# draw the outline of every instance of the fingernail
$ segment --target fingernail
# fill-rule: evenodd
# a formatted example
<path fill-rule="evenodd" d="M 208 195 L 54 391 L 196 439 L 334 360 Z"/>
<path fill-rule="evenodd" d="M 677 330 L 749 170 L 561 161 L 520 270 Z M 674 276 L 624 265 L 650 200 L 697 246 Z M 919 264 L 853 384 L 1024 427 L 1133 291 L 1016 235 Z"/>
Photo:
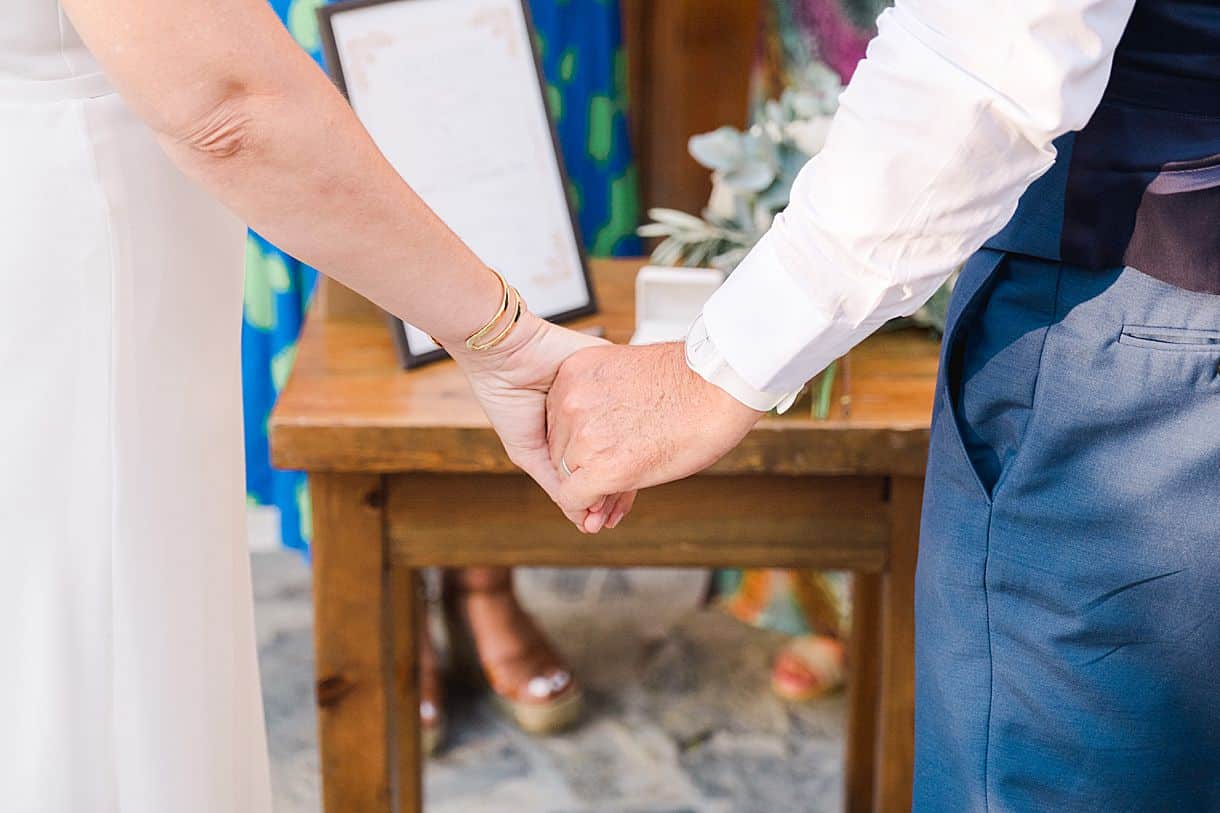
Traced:
<path fill-rule="evenodd" d="M 586 521 L 586 529 L 591 533 L 598 533 L 606 523 L 606 517 L 604 514 L 596 513 L 590 515 Z"/>
<path fill-rule="evenodd" d="M 608 522 L 606 527 L 613 529 L 617 527 L 625 515 L 623 511 L 615 511 Z"/>

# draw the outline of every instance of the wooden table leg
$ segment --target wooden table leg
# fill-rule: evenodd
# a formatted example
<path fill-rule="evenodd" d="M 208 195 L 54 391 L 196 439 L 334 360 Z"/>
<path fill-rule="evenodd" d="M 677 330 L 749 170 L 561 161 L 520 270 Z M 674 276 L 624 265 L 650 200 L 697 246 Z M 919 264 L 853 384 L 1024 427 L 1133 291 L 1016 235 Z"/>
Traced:
<path fill-rule="evenodd" d="M 381 476 L 325 473 L 310 476 L 314 523 L 313 562 L 318 717 L 324 808 L 327 813 L 405 813 L 419 810 L 418 707 L 414 663 L 415 609 L 412 573 L 390 569 L 384 532 L 384 490 Z"/>
<path fill-rule="evenodd" d="M 857 573 L 853 575 L 851 605 L 851 625 L 848 656 L 847 720 L 844 779 L 844 806 L 847 813 L 868 813 L 873 810 L 876 775 L 879 689 L 881 666 L 881 575 L 871 573 Z"/>
<path fill-rule="evenodd" d="M 923 486 L 922 478 L 897 477 L 892 480 L 891 501 L 891 539 L 889 567 L 882 580 L 881 625 L 882 632 L 881 649 L 882 658 L 878 736 L 878 752 L 879 769 L 876 788 L 876 809 L 882 811 L 910 811 L 912 800 L 914 737 L 914 609 L 915 575 Z"/>
<path fill-rule="evenodd" d="M 392 746 L 396 746 L 394 765 L 395 810 L 399 813 L 420 813 L 423 808 L 423 784 L 422 769 L 424 758 L 421 745 L 420 714 L 420 688 L 417 637 L 422 625 L 420 615 L 425 612 L 424 593 L 418 571 L 393 567 L 389 575 L 392 589 L 390 607 L 395 620 L 392 659 L 393 667 L 390 714 L 391 733 L 397 732 L 397 737 L 391 739 Z"/>

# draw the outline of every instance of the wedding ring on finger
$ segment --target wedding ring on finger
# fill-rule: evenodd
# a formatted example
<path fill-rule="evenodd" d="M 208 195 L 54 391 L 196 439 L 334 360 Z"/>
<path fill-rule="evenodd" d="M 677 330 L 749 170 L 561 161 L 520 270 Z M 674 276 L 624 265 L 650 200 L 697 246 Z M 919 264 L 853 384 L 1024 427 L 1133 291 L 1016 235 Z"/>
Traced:
<path fill-rule="evenodd" d="M 561 456 L 560 465 L 562 471 L 566 477 L 572 477 L 573 473 L 563 456 Z"/>

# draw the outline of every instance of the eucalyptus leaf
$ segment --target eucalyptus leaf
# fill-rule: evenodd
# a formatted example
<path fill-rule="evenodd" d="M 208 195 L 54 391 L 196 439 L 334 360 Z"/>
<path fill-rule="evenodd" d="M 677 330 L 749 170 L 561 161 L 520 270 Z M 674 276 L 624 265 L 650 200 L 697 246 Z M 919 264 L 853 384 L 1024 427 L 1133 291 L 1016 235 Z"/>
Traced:
<path fill-rule="evenodd" d="M 801 89 L 818 99 L 822 107 L 822 113 L 832 113 L 838 108 L 838 99 L 843 89 L 841 81 L 837 73 L 823 62 L 813 61 L 806 69 L 799 80 Z"/>
<path fill-rule="evenodd" d="M 742 139 L 743 158 L 735 167 L 721 173 L 718 177 L 733 190 L 743 193 L 756 193 L 765 189 L 774 181 L 779 163 L 778 149 L 775 141 L 762 132 L 751 132 Z"/>
<path fill-rule="evenodd" d="M 743 138 L 743 144 L 748 159 L 762 161 L 773 166 L 778 165 L 778 154 L 779 142 L 782 138 L 782 130 L 771 133 L 751 132 Z"/>
<path fill-rule="evenodd" d="M 734 224 L 736 228 L 747 230 L 753 230 L 753 218 L 752 214 L 753 208 L 752 201 L 743 196 L 738 198 L 738 204 L 735 211 L 735 215 Z"/>
<path fill-rule="evenodd" d="M 779 125 L 786 123 L 787 117 L 785 113 L 783 104 L 775 100 L 768 100 L 764 106 L 763 110 L 765 122 L 772 123 Z"/>
<path fill-rule="evenodd" d="M 784 183 L 782 179 L 773 183 L 759 194 L 757 201 L 758 207 L 773 214 L 783 210 L 788 205 L 791 191 L 791 182 Z"/>
<path fill-rule="evenodd" d="M 699 267 L 704 265 L 714 253 L 719 241 L 711 240 L 693 244 L 689 249 L 684 261 L 687 265 Z"/>
<path fill-rule="evenodd" d="M 753 225 L 755 229 L 762 233 L 769 230 L 773 223 L 777 212 L 763 205 L 755 205 Z"/>
<path fill-rule="evenodd" d="M 790 144 L 802 153 L 802 161 L 806 161 L 823 148 L 833 119 L 829 116 L 817 116 L 812 118 L 790 122 L 786 127 L 784 135 L 786 143 Z"/>
<path fill-rule="evenodd" d="M 648 211 L 648 217 L 657 222 L 687 229 L 702 229 L 705 224 L 703 220 L 693 215 L 673 209 L 663 208 L 653 208 Z"/>
<path fill-rule="evenodd" d="M 736 210 L 737 202 L 742 195 L 724 179 L 724 173 L 718 172 L 712 172 L 712 190 L 704 214 L 705 219 L 713 221 L 731 218 Z"/>
<path fill-rule="evenodd" d="M 637 228 L 637 235 L 647 238 L 664 237 L 671 236 L 674 231 L 673 227 L 666 224 L 653 222 L 643 225 Z"/>
<path fill-rule="evenodd" d="M 777 182 L 790 187 L 794 184 L 795 180 L 811 156 L 806 154 L 796 145 L 786 146 L 780 150 L 778 178 Z"/>
<path fill-rule="evenodd" d="M 720 254 L 714 259 L 713 263 L 715 267 L 725 271 L 730 272 L 736 268 L 749 252 L 749 248 L 743 247 L 734 247 Z"/>
<path fill-rule="evenodd" d="M 733 189 L 755 193 L 764 190 L 774 182 L 776 175 L 775 166 L 759 161 L 749 161 L 736 168 L 725 173 L 724 180 Z"/>
<path fill-rule="evenodd" d="M 786 108 L 791 111 L 788 117 L 788 122 L 812 118 L 822 113 L 822 104 L 819 98 L 810 92 L 789 90 L 784 92 L 783 99 Z"/>
<path fill-rule="evenodd" d="M 660 265 L 676 265 L 681 258 L 683 251 L 683 244 L 671 238 L 663 241 L 659 244 L 653 252 L 651 257 L 652 261 Z"/>
<path fill-rule="evenodd" d="M 725 126 L 711 132 L 693 136 L 688 140 L 688 151 L 695 160 L 706 168 L 721 171 L 729 171 L 738 165 L 746 157 L 743 134 L 734 128 Z"/>

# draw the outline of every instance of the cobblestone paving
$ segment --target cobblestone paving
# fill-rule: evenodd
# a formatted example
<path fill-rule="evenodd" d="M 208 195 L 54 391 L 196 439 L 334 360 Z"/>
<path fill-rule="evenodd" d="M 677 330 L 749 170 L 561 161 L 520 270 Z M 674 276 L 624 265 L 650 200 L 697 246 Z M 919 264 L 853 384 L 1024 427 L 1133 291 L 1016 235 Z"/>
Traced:
<path fill-rule="evenodd" d="M 840 809 L 843 697 L 839 696 L 806 707 L 790 707 L 773 700 L 767 690 L 767 662 L 779 638 L 746 627 L 711 609 L 686 614 L 663 640 L 646 640 L 629 618 L 601 619 L 586 613 L 544 613 L 543 621 L 571 658 L 587 689 L 588 711 L 582 726 L 565 735 L 539 739 L 528 737 L 503 721 L 487 698 L 453 689 L 447 702 L 450 736 L 444 752 L 426 767 L 427 813 L 779 813 Z M 260 649 L 277 813 L 316 813 L 320 810 L 312 694 L 312 647 L 308 568 L 294 553 L 256 553 L 254 567 Z M 664 607 L 639 607 L 639 618 L 666 612 Z"/>

